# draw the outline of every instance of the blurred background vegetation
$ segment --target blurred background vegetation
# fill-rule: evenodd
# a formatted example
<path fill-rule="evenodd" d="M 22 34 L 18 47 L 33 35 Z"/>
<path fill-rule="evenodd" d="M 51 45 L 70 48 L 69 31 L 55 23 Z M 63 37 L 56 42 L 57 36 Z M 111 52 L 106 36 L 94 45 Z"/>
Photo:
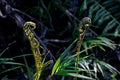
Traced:
<path fill-rule="evenodd" d="M 47 51 L 51 52 L 47 54 L 52 54 L 53 56 L 54 64 L 52 64 L 44 69 L 41 76 L 40 80 L 73 80 L 73 77 L 78 77 L 78 80 L 84 80 L 88 79 L 95 80 L 93 79 L 108 80 L 119 80 L 120 78 L 120 42 L 120 6 L 120 0 L 64 0 L 28 0 L 30 1 L 24 0 L 6 0 L 10 6 L 18 10 L 13 12 L 14 13 L 22 17 L 24 21 L 32 21 L 36 23 L 38 28 L 34 30 L 37 35 L 41 40 L 43 45 L 41 46 L 47 47 Z M 18 24 L 15 17 L 8 14 L 5 14 L 4 9 L 3 11 L 1 7 L 0 9 L 1 13 L 0 13 L 0 16 L 2 16 L 1 14 L 3 14 L 7 16 L 6 18 L 0 17 L 0 78 L 3 80 L 7 80 L 11 79 L 18 80 L 31 80 L 34 76 L 35 72 L 35 68 L 34 59 L 31 50 L 29 42 L 24 35 L 24 33 L 20 27 L 18 27 Z M 79 37 L 78 26 L 78 25 L 82 18 L 84 18 L 85 17 L 90 17 L 92 22 L 92 23 L 83 41 L 81 51 L 80 53 L 75 53 L 76 47 L 76 42 L 72 42 Z M 74 64 L 75 64 L 75 59 L 77 55 L 80 55 L 78 74 L 76 72 Z M 47 55 L 46 60 L 49 60 L 49 55 L 45 54 Z M 0 2 L 1 2 L 5 0 L 1 0 Z M 0 3 L 0 6 L 4 6 L 2 5 Z"/>

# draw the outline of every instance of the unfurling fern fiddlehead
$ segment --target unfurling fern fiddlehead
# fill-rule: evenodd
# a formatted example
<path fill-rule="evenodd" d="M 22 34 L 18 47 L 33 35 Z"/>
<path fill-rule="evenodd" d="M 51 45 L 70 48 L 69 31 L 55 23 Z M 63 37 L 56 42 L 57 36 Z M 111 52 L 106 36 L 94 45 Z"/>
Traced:
<path fill-rule="evenodd" d="M 41 57 L 45 52 L 44 48 L 40 46 L 40 44 L 39 40 L 35 37 L 35 35 L 33 31 L 36 27 L 36 24 L 34 22 L 28 21 L 30 22 L 25 22 L 23 29 L 26 35 L 30 42 L 32 52 L 35 60 L 36 70 L 36 75 L 34 80 L 39 80 L 42 70 L 43 67 L 51 63 L 52 61 L 51 60 L 47 62 L 44 64 L 42 63 L 41 59 L 43 58 Z M 43 49 L 43 53 L 41 55 L 39 48 L 40 47 Z M 46 63 L 47 63 L 47 64 L 46 65 Z"/>
<path fill-rule="evenodd" d="M 78 43 L 77 43 L 77 51 L 79 54 L 84 37 L 91 23 L 91 19 L 88 17 L 83 18 L 82 21 L 79 23 L 79 28 L 78 28 L 80 34 L 79 35 Z M 78 58 L 79 58 L 79 55 L 78 55 Z M 82 29 L 83 26 L 83 29 Z M 84 30 L 83 29 L 84 29 Z"/>
<path fill-rule="evenodd" d="M 85 35 L 91 23 L 91 19 L 88 17 L 83 18 L 82 21 L 79 24 L 78 30 L 79 30 L 79 39 L 78 39 L 78 43 L 77 43 L 77 53 L 80 53 L 80 49 L 81 49 L 81 47 L 83 40 L 84 39 Z M 75 63 L 76 71 L 77 71 L 77 68 L 78 68 L 78 62 L 80 58 L 80 55 L 77 55 L 77 57 L 76 57 L 76 64 Z M 74 77 L 74 80 L 77 80 L 77 77 Z M 78 73 L 78 72 L 77 73 Z"/>

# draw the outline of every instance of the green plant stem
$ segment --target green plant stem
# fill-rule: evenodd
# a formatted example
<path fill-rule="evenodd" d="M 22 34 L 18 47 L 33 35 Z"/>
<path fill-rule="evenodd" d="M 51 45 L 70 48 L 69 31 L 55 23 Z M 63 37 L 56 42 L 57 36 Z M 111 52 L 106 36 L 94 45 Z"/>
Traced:
<path fill-rule="evenodd" d="M 84 32 L 79 35 L 80 37 L 80 38 L 77 44 L 77 53 L 80 53 L 81 46 L 86 33 L 88 30 L 89 25 L 85 25 L 85 29 Z M 80 55 L 77 55 L 75 67 L 75 69 L 77 72 L 75 73 L 78 73 L 77 69 L 78 67 L 78 62 L 80 58 Z M 74 80 L 77 80 L 77 77 L 74 77 Z"/>

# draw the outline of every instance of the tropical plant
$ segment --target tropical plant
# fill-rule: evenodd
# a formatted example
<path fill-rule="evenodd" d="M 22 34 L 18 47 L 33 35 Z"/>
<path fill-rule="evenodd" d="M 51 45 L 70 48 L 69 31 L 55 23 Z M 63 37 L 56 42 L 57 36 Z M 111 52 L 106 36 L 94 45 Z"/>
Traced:
<path fill-rule="evenodd" d="M 66 76 L 70 76 L 84 79 L 92 80 L 101 79 L 98 76 L 102 75 L 103 79 L 109 79 L 113 78 L 114 79 L 117 74 L 120 74 L 120 72 L 109 64 L 104 62 L 105 61 L 101 61 L 90 55 L 86 56 L 88 55 L 80 57 L 79 62 L 78 60 L 79 65 L 77 70 L 74 68 L 76 68 L 74 64 L 76 63 L 76 60 L 75 60 L 77 56 L 78 55 L 79 55 L 85 52 L 87 50 L 84 50 L 80 52 L 73 55 L 71 55 L 67 56 L 76 40 L 61 54 L 61 55 L 57 60 L 53 67 L 51 76 L 56 75 Z M 95 47 L 96 46 L 92 46 L 92 47 L 87 48 L 90 49 L 91 49 Z M 107 75 L 106 77 L 106 73 L 110 73 Z M 114 75 L 114 77 L 111 76 Z"/>
<path fill-rule="evenodd" d="M 120 3 L 116 0 L 108 0 L 104 1 L 100 0 L 88 0 L 90 1 L 84 0 L 83 5 L 86 7 L 81 7 L 80 10 L 83 11 L 87 9 L 88 11 L 88 15 L 92 20 L 92 24 L 90 28 L 91 28 L 89 33 L 88 34 L 89 37 L 86 38 L 83 43 L 83 46 L 86 50 L 89 46 L 93 45 L 97 45 L 103 52 L 103 54 L 105 50 L 106 52 L 106 46 L 108 51 L 108 47 L 109 49 L 110 50 L 114 50 L 112 51 L 116 50 L 116 48 L 119 44 L 117 40 L 120 36 L 120 25 L 119 18 L 120 20 L 119 13 L 120 15 L 119 11 L 120 7 L 118 3 Z M 87 51 L 86 52 L 88 55 Z M 112 54 L 115 55 L 117 54 Z"/>
<path fill-rule="evenodd" d="M 84 1 L 80 9 L 80 12 L 78 13 L 82 13 L 82 11 L 87 10 L 85 9 L 89 10 L 89 16 L 92 20 L 93 21 L 91 27 L 90 32 L 88 34 L 89 37 L 85 38 L 84 42 L 82 44 L 84 48 L 87 55 L 90 53 L 90 54 L 95 55 L 96 53 L 101 53 L 102 54 L 107 52 L 107 50 L 111 50 L 113 51 L 115 50 L 117 45 L 120 45 L 116 43 L 115 43 L 114 39 L 119 38 L 120 36 L 120 24 L 118 20 L 119 20 L 119 4 L 117 4 L 117 1 L 111 0 L 101 1 L 103 0 L 88 0 L 90 1 L 85 0 Z M 70 61 L 66 58 L 65 58 L 66 60 L 63 59 L 64 60 L 63 62 L 66 61 L 66 64 L 62 64 L 62 60 L 62 58 L 60 56 L 58 59 L 56 62 L 56 63 L 53 68 L 52 74 L 56 74 L 61 75 L 63 74 L 64 76 L 66 75 L 72 76 L 76 77 L 75 76 L 83 78 L 88 78 L 89 80 L 89 77 L 96 79 L 97 79 L 101 78 L 97 76 L 97 73 L 101 72 L 104 78 L 106 79 L 111 78 L 115 79 L 116 75 L 116 72 L 120 72 L 113 67 L 109 64 L 105 62 L 110 61 L 109 59 L 105 59 L 105 61 L 100 61 L 103 59 L 107 56 L 111 57 L 109 55 L 105 54 L 106 55 L 101 57 L 103 57 L 102 59 L 100 58 L 99 54 L 97 54 L 97 57 L 94 56 L 94 57 L 89 58 L 88 62 L 87 63 L 85 58 L 82 63 L 81 61 L 79 64 L 82 64 L 79 67 L 82 65 L 83 68 L 83 64 L 81 63 L 87 64 L 84 66 L 84 70 L 87 66 L 88 72 L 90 72 L 92 76 L 85 76 L 84 77 L 79 74 L 73 74 L 71 75 L 71 73 L 75 73 L 76 71 L 73 69 L 73 70 L 70 68 L 71 69 L 67 68 L 72 66 L 72 68 L 73 68 L 73 64 L 71 64 L 76 62 L 71 60 L 73 59 L 71 58 L 70 57 Z M 95 48 L 94 48 L 88 51 L 88 50 L 90 46 L 95 46 L 100 48 Z M 94 68 L 92 70 L 88 70 L 92 68 L 88 65 L 90 64 L 89 61 L 93 63 L 93 64 L 90 65 Z M 113 72 L 109 74 L 108 73 L 108 72 L 105 70 L 108 69 L 108 71 Z M 67 63 L 68 61 L 68 66 L 64 66 L 64 67 L 62 66 L 67 64 Z M 97 52 L 94 52 L 94 49 L 96 49 Z M 109 75 L 103 75 L 106 73 Z M 117 54 L 113 54 L 113 52 L 112 55 L 116 55 Z M 99 58 L 101 59 L 101 60 L 100 60 L 96 58 Z M 102 52 L 100 51 L 101 49 L 102 51 Z M 108 53 L 109 54 L 111 54 L 112 53 Z M 83 58 L 85 57 L 80 57 Z M 112 1 L 112 5 L 111 3 Z M 85 69 L 84 71 L 86 71 Z M 60 74 L 59 72 L 60 70 Z M 115 74 L 114 72 L 115 70 Z M 94 72 L 95 74 L 93 74 Z M 118 75 L 120 75 L 119 73 Z M 65 70 L 67 71 L 64 71 Z M 93 73 L 92 72 L 93 70 Z M 94 78 L 93 76 L 94 75 Z M 112 77 L 109 77 L 110 76 Z"/>
<path fill-rule="evenodd" d="M 25 4 L 21 9 L 23 11 L 17 10 L 20 12 L 14 11 L 14 12 L 21 16 L 22 16 L 25 21 L 30 20 L 36 23 L 39 28 L 38 27 L 34 30 L 37 36 L 40 40 L 40 45 L 41 45 L 45 48 L 48 53 L 52 54 L 55 59 L 55 64 L 49 69 L 53 68 L 50 76 L 47 76 L 50 74 L 49 70 L 45 68 L 42 72 L 38 73 L 41 75 L 40 79 L 43 80 L 47 78 L 52 78 L 52 80 L 57 79 L 60 77 L 58 76 L 62 77 L 62 80 L 66 80 L 66 76 L 68 76 L 69 80 L 73 80 L 74 76 L 75 77 L 85 80 L 88 79 L 92 80 L 96 79 L 101 80 L 118 79 L 120 74 L 119 69 L 120 69 L 119 65 L 115 65 L 120 62 L 119 50 L 120 52 L 120 43 L 118 40 L 120 37 L 120 24 L 119 19 L 120 21 L 120 15 L 119 10 L 120 12 L 119 0 L 104 0 L 106 1 L 100 0 L 52 0 L 48 1 L 44 0 L 39 0 L 35 1 L 33 0 L 29 2 L 35 2 L 29 5 L 27 5 L 28 2 L 24 3 L 25 1 L 22 2 Z M 20 71 L 22 75 L 26 79 L 33 79 L 35 76 L 35 65 L 32 63 L 35 59 L 31 59 L 30 63 L 26 60 L 26 57 L 31 55 L 33 54 L 25 54 L 23 53 L 30 52 L 30 45 L 27 45 L 26 48 L 19 48 L 25 50 L 25 52 L 24 52 L 20 50 L 20 54 L 22 53 L 23 55 L 18 55 L 14 57 L 12 56 L 8 56 L 8 58 L 4 58 L 5 51 L 8 50 L 8 47 L 3 51 L 0 54 L 0 68 L 2 65 L 2 72 L 0 69 L 0 76 L 3 75 L 1 79 L 7 79 L 9 75 L 8 72 L 13 71 Z M 79 39 L 78 25 L 80 21 L 83 17 L 90 17 L 92 22 L 92 23 L 83 40 L 80 52 L 75 51 L 76 49 L 76 44 L 78 37 Z M 2 44 L 6 44 L 10 41 L 5 39 L 9 39 L 9 35 L 3 37 L 8 37 L 8 38 L 2 38 L 0 37 L 0 49 Z M 7 0 L 8 2 L 12 4 L 14 2 L 13 6 L 18 7 L 18 3 L 23 1 L 10 0 L 12 1 Z M 46 66 L 49 62 L 47 63 L 43 63 L 49 60 L 48 59 L 43 57 L 42 58 L 41 66 Z M 15 61 L 18 57 L 24 60 L 24 62 L 23 63 L 19 63 Z M 4 33 L 1 31 L 5 29 L 0 27 L 0 36 Z M 76 57 L 79 56 L 80 54 L 80 57 L 78 61 L 76 61 Z M 8 68 L 3 66 L 5 66 L 9 64 L 11 66 Z M 79 63 L 78 64 L 77 70 L 75 64 L 75 63 Z M 16 40 L 19 46 L 19 39 L 16 39 Z M 73 42 L 68 48 L 68 46 L 73 40 Z M 10 17 L 14 18 L 13 13 Z M 11 31 L 14 27 L 10 27 Z M 2 43 L 2 41 L 6 41 L 7 42 Z M 9 52 L 8 52 L 6 53 L 13 54 Z M 18 35 L 22 35 L 18 33 L 17 33 Z M 21 4 L 19 4 L 20 8 Z M 2 12 L 1 8 L 0 12 Z M 3 34 L 7 35 L 7 33 Z M 49 55 L 45 55 L 45 57 L 47 56 Z M 11 10 L 10 8 L 8 11 Z M 65 51 L 62 53 L 60 52 Z M 27 58 L 29 61 L 30 59 Z M 3 12 L 4 14 L 4 9 Z M 12 13 L 11 11 L 10 14 Z M 42 27 L 43 29 L 40 28 Z M 0 51 L 2 50 L 1 48 Z M 16 76 L 15 79 L 17 78 Z"/>
<path fill-rule="evenodd" d="M 7 72 L 20 68 L 23 66 L 26 66 L 24 64 L 20 63 L 14 62 L 14 59 L 12 58 L 2 58 L 2 56 L 9 47 L 5 48 L 0 54 L 0 58 L 1 56 L 0 61 L 0 66 L 1 64 L 4 68 L 4 65 L 11 65 L 12 67 L 3 71 L 0 72 L 0 75 Z"/>

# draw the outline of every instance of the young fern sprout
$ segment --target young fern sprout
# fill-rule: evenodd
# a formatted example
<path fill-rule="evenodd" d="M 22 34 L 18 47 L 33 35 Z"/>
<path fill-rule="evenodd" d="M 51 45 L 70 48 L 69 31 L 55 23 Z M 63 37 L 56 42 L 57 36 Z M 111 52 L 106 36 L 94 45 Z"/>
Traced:
<path fill-rule="evenodd" d="M 83 18 L 81 22 L 80 21 L 78 29 L 79 31 L 79 37 L 77 45 L 78 47 L 77 48 L 77 52 L 80 52 L 81 45 L 85 35 L 91 23 L 91 19 L 88 17 L 84 17 L 86 18 Z M 83 31 L 83 29 L 84 29 L 84 30 Z"/>
<path fill-rule="evenodd" d="M 91 19 L 88 17 L 83 18 L 82 21 L 79 24 L 78 30 L 79 30 L 79 38 L 78 38 L 78 42 L 77 42 L 77 53 L 80 53 L 81 46 L 84 38 L 84 39 L 85 35 L 91 23 Z M 76 63 L 75 64 L 76 69 L 75 70 L 77 71 L 77 68 L 78 68 L 78 62 L 80 58 L 80 55 L 77 55 L 77 57 L 76 57 Z M 74 77 L 74 80 L 77 80 L 77 77 Z M 78 73 L 78 72 L 77 72 Z"/>
<path fill-rule="evenodd" d="M 40 43 L 39 40 L 35 37 L 35 33 L 32 31 L 36 28 L 36 24 L 34 22 L 28 21 L 30 22 L 25 22 L 23 29 L 26 35 L 29 40 L 31 47 L 32 52 L 35 60 L 36 72 L 36 74 L 34 80 L 39 80 L 42 70 L 44 67 L 45 66 L 46 66 L 52 63 L 54 61 L 51 60 L 45 63 L 44 64 L 44 60 L 42 63 L 42 55 L 44 55 L 45 53 L 45 51 L 43 47 L 39 45 L 41 44 Z M 39 48 L 43 49 L 43 50 L 42 54 L 40 52 Z"/>

